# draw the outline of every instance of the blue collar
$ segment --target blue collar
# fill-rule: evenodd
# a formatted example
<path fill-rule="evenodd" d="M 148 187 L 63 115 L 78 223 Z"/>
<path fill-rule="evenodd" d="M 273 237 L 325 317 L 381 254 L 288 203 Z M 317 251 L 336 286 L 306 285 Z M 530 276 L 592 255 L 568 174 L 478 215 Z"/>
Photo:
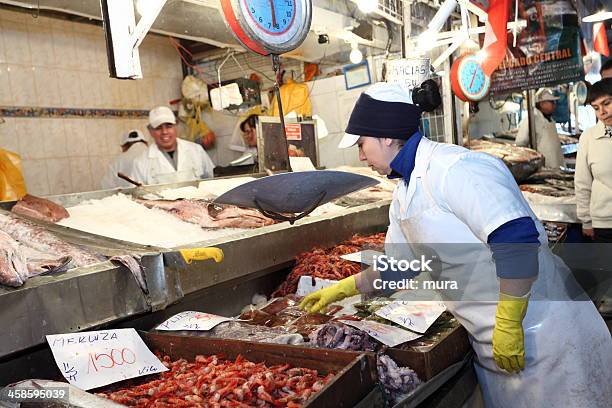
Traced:
<path fill-rule="evenodd" d="M 401 177 L 407 183 L 409 182 L 411 174 L 415 167 L 416 155 L 418 146 L 422 138 L 421 134 L 417 131 L 407 140 L 405 144 L 390 164 L 392 171 L 391 175 L 386 176 L 390 179 L 399 178 Z"/>

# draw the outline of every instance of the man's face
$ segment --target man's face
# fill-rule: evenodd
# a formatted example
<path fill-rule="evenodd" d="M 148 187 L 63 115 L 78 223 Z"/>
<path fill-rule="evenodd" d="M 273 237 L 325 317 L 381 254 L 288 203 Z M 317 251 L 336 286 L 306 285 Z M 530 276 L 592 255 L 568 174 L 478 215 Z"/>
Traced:
<path fill-rule="evenodd" d="M 598 120 L 602 121 L 606 126 L 612 126 L 612 95 L 606 95 L 592 101 L 591 105 L 595 111 L 596 116 Z"/>
<path fill-rule="evenodd" d="M 243 138 L 248 147 L 257 147 L 256 129 L 255 128 L 251 128 L 247 122 L 244 126 Z"/>
<path fill-rule="evenodd" d="M 177 140 L 176 125 L 169 123 L 164 123 L 159 126 L 155 128 L 147 127 L 151 135 L 159 149 L 163 151 L 172 151 L 176 150 Z"/>
<path fill-rule="evenodd" d="M 542 113 L 546 115 L 550 115 L 555 112 L 556 107 L 556 103 L 553 101 L 543 101 L 539 103 L 539 108 Z"/>
<path fill-rule="evenodd" d="M 359 148 L 359 157 L 360 161 L 366 161 L 369 167 L 382 175 L 387 175 L 391 173 L 390 163 L 397 153 L 398 149 L 393 147 L 393 139 L 384 139 L 364 136 L 359 138 L 357 144 Z"/>

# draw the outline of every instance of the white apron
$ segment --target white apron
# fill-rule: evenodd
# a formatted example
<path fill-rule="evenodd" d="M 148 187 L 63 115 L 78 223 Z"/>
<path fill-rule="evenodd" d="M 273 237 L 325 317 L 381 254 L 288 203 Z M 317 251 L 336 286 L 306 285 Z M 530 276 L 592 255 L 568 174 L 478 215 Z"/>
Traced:
<path fill-rule="evenodd" d="M 534 127 L 536 135 L 536 150 L 544 156 L 545 160 L 545 167 L 554 168 L 558 168 L 565 165 L 565 161 L 556 127 L 556 122 L 547 120 L 540 110 L 534 108 Z M 524 119 L 519 126 L 518 133 L 516 137 L 516 143 L 520 146 L 530 146 L 528 119 Z"/>
<path fill-rule="evenodd" d="M 456 292 L 439 291 L 449 310 L 469 332 L 472 345 L 477 355 L 475 366 L 486 405 L 493 408 L 546 407 L 609 407 L 612 400 L 612 387 L 609 382 L 612 375 L 612 340 L 605 324 L 590 301 L 570 301 L 565 287 L 575 284 L 568 269 L 544 244 L 539 250 L 539 275 L 532 288 L 532 295 L 523 324 L 525 335 L 525 369 L 518 374 L 511 375 L 497 367 L 492 356 L 492 332 L 494 327 L 497 302 L 491 297 L 477 301 L 471 299 L 456 301 Z M 428 184 L 430 161 L 443 160 L 451 161 L 466 150 L 459 147 L 439 144 L 423 138 L 418 147 L 415 167 L 408 186 L 400 182 L 395 192 L 392 207 L 391 221 L 387 241 L 408 243 L 412 253 L 421 253 L 424 246 L 436 251 L 446 266 L 442 277 L 432 274 L 432 278 L 455 279 L 463 283 L 468 282 L 472 291 L 498 292 L 499 286 L 493 260 L 483 249 L 482 240 L 448 208 L 442 208 L 434 197 L 432 186 Z M 545 232 L 525 202 L 528 211 L 538 227 L 541 242 L 547 242 Z M 475 245 L 434 245 L 447 243 L 463 243 Z M 541 300 L 548 297 L 555 300 Z"/>
<path fill-rule="evenodd" d="M 156 145 L 152 144 L 144 154 L 138 157 L 134 164 L 133 177 L 144 184 L 161 184 L 176 183 L 197 180 L 202 178 L 213 177 L 214 164 L 206 152 L 197 144 L 180 139 L 177 139 L 177 147 L 178 161 L 176 170 L 174 167 Z"/>

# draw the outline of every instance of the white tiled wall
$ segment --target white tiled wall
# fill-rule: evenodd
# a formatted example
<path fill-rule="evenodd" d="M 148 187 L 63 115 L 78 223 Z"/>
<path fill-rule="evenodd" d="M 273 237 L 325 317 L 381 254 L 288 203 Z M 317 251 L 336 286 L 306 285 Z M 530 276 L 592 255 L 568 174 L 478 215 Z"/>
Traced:
<path fill-rule="evenodd" d="M 167 38 L 148 34 L 140 48 L 140 54 L 144 80 L 126 81 L 109 78 L 103 30 L 98 26 L 42 17 L 34 18 L 28 13 L 0 10 L 0 105 L 81 108 L 148 109 L 179 97 L 182 72 L 179 57 Z M 123 133 L 136 127 L 146 132 L 146 120 L 75 118 L 4 118 L 6 123 L 0 124 L 0 147 L 17 152 L 21 155 L 28 191 L 38 195 L 58 194 L 91 190 L 99 188 L 98 182 L 110 161 L 120 152 L 119 143 Z"/>

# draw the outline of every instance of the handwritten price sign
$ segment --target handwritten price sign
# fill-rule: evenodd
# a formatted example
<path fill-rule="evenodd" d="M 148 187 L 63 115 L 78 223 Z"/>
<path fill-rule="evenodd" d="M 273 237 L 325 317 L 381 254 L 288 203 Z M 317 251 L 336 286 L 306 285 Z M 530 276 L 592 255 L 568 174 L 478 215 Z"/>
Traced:
<path fill-rule="evenodd" d="M 431 301 L 395 301 L 377 310 L 375 314 L 383 318 L 391 321 L 409 329 L 423 334 L 446 309 L 446 307 L 443 302 Z"/>
<path fill-rule="evenodd" d="M 66 379 L 72 384 L 82 389 L 87 390 L 127 379 L 160 372 L 168 370 L 147 347 L 134 329 L 116 329 L 116 330 L 84 332 L 46 336 L 57 365 Z"/>
<path fill-rule="evenodd" d="M 230 318 L 201 312 L 191 311 L 184 311 L 173 316 L 161 324 L 155 329 L 160 330 L 171 331 L 190 330 L 206 331 L 210 330 L 220 323 L 233 320 Z"/>
<path fill-rule="evenodd" d="M 347 320 L 342 320 L 342 323 L 352 326 L 365 332 L 375 339 L 390 347 L 396 346 L 400 344 L 420 338 L 422 335 L 418 334 L 396 327 L 373 321 L 363 320 L 359 321 Z"/>

